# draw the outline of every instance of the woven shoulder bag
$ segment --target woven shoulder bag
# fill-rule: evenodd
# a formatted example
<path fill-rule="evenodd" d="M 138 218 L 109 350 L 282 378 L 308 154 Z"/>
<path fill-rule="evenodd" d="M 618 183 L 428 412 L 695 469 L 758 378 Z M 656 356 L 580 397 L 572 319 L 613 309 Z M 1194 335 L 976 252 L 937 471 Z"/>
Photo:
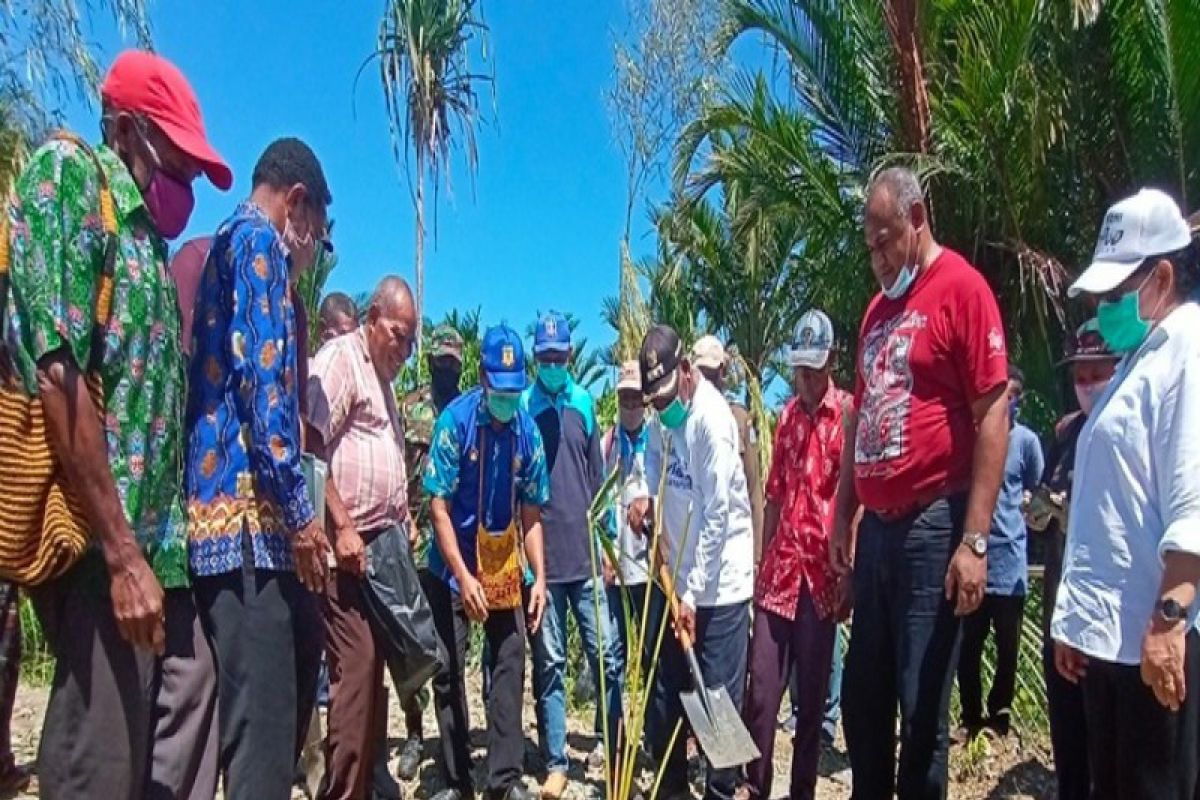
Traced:
<path fill-rule="evenodd" d="M 4 362 L 0 384 L 0 487 L 4 497 L 0 503 L 0 578 L 27 586 L 38 585 L 61 575 L 81 557 L 89 545 L 88 521 L 79 497 L 68 485 L 49 438 L 42 401 L 27 394 L 6 351 L 0 354 Z M 105 235 L 105 248 L 94 313 L 94 329 L 86 376 L 89 392 L 96 409 L 103 413 L 103 396 L 98 371 L 112 306 L 113 278 L 117 248 L 117 230 L 114 203 L 106 175 L 94 151 L 75 135 L 60 131 L 51 138 L 71 142 L 89 155 L 98 170 L 100 187 L 100 217 Z M 4 313 L 10 281 L 10 215 L 6 207 L 0 217 L 0 331 L 5 330 Z"/>

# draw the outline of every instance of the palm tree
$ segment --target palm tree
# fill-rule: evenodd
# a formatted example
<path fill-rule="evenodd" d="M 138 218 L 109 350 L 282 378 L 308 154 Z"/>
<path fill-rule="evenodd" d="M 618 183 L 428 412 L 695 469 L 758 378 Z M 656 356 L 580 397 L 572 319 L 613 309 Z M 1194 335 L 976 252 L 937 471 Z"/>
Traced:
<path fill-rule="evenodd" d="M 479 85 L 492 83 L 492 76 L 472 71 L 469 61 L 472 45 L 479 44 L 486 58 L 486 28 L 478 13 L 476 0 L 388 0 L 380 26 L 377 49 L 373 56 L 378 59 L 395 156 L 407 167 L 410 153 L 415 162 L 415 170 L 409 173 L 415 212 L 415 267 L 418 321 L 424 312 L 424 257 L 426 234 L 426 176 L 432 180 L 434 195 L 434 232 L 436 241 L 436 202 L 440 178 L 450 187 L 449 163 L 454 144 L 461 143 L 469 172 L 474 175 L 478 162 L 475 129 L 479 121 Z"/>

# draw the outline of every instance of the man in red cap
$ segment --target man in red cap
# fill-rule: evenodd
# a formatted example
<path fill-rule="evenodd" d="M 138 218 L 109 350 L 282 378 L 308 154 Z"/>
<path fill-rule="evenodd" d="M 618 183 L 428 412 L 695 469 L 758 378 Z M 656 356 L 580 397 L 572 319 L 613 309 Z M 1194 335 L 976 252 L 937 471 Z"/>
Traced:
<path fill-rule="evenodd" d="M 165 265 L 166 241 L 181 234 L 193 207 L 191 184 L 203 171 L 219 189 L 231 186 L 231 171 L 207 142 L 195 95 L 181 73 L 165 59 L 148 53 L 128 51 L 116 59 L 101 89 L 103 142 L 93 150 L 77 140 L 56 138 L 35 152 L 16 184 L 11 219 L 11 290 L 5 298 L 7 346 L 25 389 L 44 403 L 50 442 L 69 481 L 78 489 L 95 546 L 63 576 L 29 591 L 57 665 L 46 713 L 37 768 L 43 798 L 99 797 L 120 800 L 155 796 L 146 785 L 152 738 L 156 657 L 165 653 L 168 630 L 193 630 L 181 478 L 185 385 L 177 295 Z M 99 408 L 82 377 L 89 373 L 100 378 Z M 112 293 L 100 291 L 106 262 L 111 269 Z M 170 796 L 189 796 L 190 791 L 170 790 Z"/>

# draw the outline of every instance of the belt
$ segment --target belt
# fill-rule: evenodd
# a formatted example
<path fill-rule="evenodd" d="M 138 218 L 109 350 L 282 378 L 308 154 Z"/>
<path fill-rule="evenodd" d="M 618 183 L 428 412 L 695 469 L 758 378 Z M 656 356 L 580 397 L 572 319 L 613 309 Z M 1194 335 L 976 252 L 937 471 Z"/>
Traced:
<path fill-rule="evenodd" d="M 892 523 L 914 515 L 938 501 L 956 495 L 966 493 L 969 489 L 969 484 L 951 486 L 945 485 L 937 487 L 915 495 L 910 501 L 901 506 L 883 509 L 868 509 L 884 522 Z"/>

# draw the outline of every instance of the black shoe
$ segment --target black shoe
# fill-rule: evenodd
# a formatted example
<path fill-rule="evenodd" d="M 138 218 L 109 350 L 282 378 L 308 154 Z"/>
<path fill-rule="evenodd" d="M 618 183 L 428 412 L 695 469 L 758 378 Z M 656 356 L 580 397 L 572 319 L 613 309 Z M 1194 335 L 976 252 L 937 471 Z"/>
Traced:
<path fill-rule="evenodd" d="M 409 737 L 401 747 L 397 769 L 397 777 L 403 782 L 410 782 L 418 775 L 423 758 L 423 741 L 416 737 Z"/>
<path fill-rule="evenodd" d="M 490 792 L 487 795 L 488 800 L 537 800 L 536 795 L 524 785 L 526 784 L 519 780 L 510 786 L 507 790 L 498 793 Z"/>
<path fill-rule="evenodd" d="M 450 787 L 441 790 L 432 796 L 429 800 L 474 800 L 474 792 L 465 793 L 455 788 Z"/>

